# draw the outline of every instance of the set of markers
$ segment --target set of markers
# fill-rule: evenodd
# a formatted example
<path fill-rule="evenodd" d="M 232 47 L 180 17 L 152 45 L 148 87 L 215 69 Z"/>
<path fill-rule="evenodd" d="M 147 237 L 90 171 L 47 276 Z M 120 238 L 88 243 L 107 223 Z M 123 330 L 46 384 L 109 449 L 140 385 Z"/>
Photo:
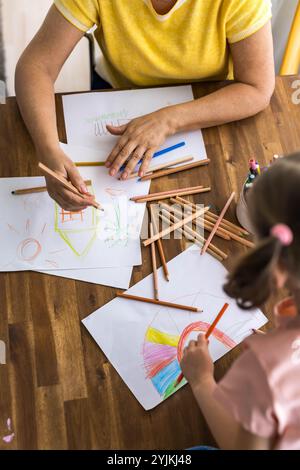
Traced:
<path fill-rule="evenodd" d="M 260 166 L 256 159 L 250 159 L 249 162 L 249 171 L 245 184 L 245 188 L 246 190 L 251 189 L 256 179 L 262 172 L 266 170 L 281 157 L 278 155 L 274 155 L 273 158 L 268 166 L 263 168 L 260 168 Z"/>

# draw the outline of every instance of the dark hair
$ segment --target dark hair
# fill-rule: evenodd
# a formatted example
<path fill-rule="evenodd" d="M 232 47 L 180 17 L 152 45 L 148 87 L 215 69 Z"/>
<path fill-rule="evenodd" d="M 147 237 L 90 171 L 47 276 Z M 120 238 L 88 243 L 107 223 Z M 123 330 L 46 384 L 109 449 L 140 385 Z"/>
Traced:
<path fill-rule="evenodd" d="M 248 199 L 248 207 L 250 219 L 258 241 L 257 246 L 239 261 L 228 277 L 224 290 L 229 296 L 236 299 L 239 306 L 244 309 L 249 309 L 260 306 L 265 302 L 276 287 L 274 277 L 274 268 L 278 266 L 287 272 L 291 285 L 296 285 L 300 283 L 300 152 L 281 159 L 274 164 L 258 178 L 250 191 Z M 271 236 L 271 229 L 277 224 L 286 224 L 293 232 L 293 243 L 289 246 L 283 246 L 277 238 Z"/>

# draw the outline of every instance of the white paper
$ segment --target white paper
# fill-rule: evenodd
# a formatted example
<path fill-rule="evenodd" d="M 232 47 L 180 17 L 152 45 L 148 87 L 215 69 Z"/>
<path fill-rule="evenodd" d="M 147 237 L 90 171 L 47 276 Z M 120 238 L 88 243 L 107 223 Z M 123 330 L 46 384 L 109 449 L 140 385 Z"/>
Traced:
<path fill-rule="evenodd" d="M 91 190 L 104 208 L 104 213 L 91 207 L 80 213 L 76 214 L 63 211 L 50 197 L 47 192 L 30 194 L 19 196 L 11 194 L 13 190 L 46 185 L 43 177 L 31 178 L 1 178 L 0 183 L 0 199 L 3 203 L 0 218 L 0 237 L 2 249 L 0 264 L 0 271 L 33 270 L 72 269 L 108 267 L 130 267 L 141 264 L 140 232 L 145 208 L 145 204 L 136 204 L 128 199 L 134 196 L 148 193 L 150 182 L 121 181 L 108 175 L 106 168 L 101 167 L 93 168 L 83 168 L 81 173 L 84 179 L 91 179 L 93 183 Z"/>
<path fill-rule="evenodd" d="M 257 329 L 267 323 L 267 318 L 257 309 L 251 312 L 241 311 L 233 300 L 227 297 L 222 288 L 225 281 L 226 271 L 222 264 L 207 254 L 200 256 L 198 247 L 193 246 L 168 263 L 170 282 L 164 280 L 162 269 L 158 271 L 160 299 L 187 305 L 196 306 L 203 309 L 203 313 L 193 313 L 125 299 L 116 298 L 83 320 L 85 326 L 137 399 L 146 410 L 153 408 L 186 383 L 185 379 L 174 389 L 174 385 L 181 372 L 177 356 L 178 351 L 201 332 L 205 332 L 225 303 L 229 303 L 229 308 L 223 316 L 210 338 L 209 349 L 214 362 L 252 333 L 252 327 Z M 151 275 L 129 289 L 127 293 L 153 298 L 153 280 Z M 188 325 L 191 330 L 190 335 L 186 333 Z"/>
<path fill-rule="evenodd" d="M 192 86 L 184 86 L 120 91 L 67 95 L 63 96 L 63 104 L 65 121 L 68 144 L 97 149 L 98 153 L 98 161 L 105 161 L 110 152 L 120 137 L 112 136 L 106 129 L 106 124 L 121 125 L 127 123 L 134 118 L 150 113 L 165 107 L 193 100 Z M 161 149 L 168 148 L 180 142 L 185 142 L 184 146 L 166 154 L 153 159 L 153 165 L 167 162 L 182 157 L 192 155 L 195 161 L 207 158 L 201 130 L 190 132 L 183 132 L 167 138 Z"/>

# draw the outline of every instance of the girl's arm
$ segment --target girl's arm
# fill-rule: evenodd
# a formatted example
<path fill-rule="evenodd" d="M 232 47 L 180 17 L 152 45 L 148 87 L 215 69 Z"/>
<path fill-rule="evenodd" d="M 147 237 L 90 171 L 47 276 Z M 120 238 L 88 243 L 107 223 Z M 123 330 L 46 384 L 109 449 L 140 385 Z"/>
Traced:
<path fill-rule="evenodd" d="M 190 385 L 196 400 L 217 443 L 222 450 L 266 450 L 271 449 L 272 443 L 271 439 L 265 439 L 247 432 L 219 402 L 214 397 L 214 392 L 216 388 L 216 383 L 213 376 L 213 363 L 208 351 L 208 344 L 203 334 L 200 334 L 197 341 L 191 341 L 185 351 L 181 363 L 182 370 Z"/>
<path fill-rule="evenodd" d="M 67 178 L 83 193 L 87 193 L 84 183 L 72 161 L 68 158 L 60 148 L 56 122 L 56 115 L 54 95 L 54 84 L 63 65 L 75 46 L 82 37 L 84 33 L 73 26 L 60 14 L 56 7 L 52 6 L 42 26 L 19 60 L 16 70 L 16 97 L 22 116 L 34 142 L 38 158 L 56 172 Z M 91 204 L 91 197 L 87 196 L 84 200 L 61 187 L 61 185 L 51 178 L 46 177 L 49 194 L 66 210 L 81 210 Z"/>
<path fill-rule="evenodd" d="M 115 174 L 131 154 L 132 158 L 125 171 L 128 176 L 135 166 L 138 160 L 144 156 L 144 162 L 140 170 L 140 176 L 146 171 L 153 154 L 168 136 L 178 132 L 209 127 L 243 119 L 258 113 L 267 107 L 274 90 L 275 80 L 271 24 L 269 21 L 263 28 L 248 38 L 231 45 L 231 50 L 234 66 L 235 82 L 202 98 L 186 103 L 169 107 L 133 120 L 129 124 L 118 128 L 114 127 L 109 128 L 111 133 L 122 136 L 108 158 L 111 174 Z"/>

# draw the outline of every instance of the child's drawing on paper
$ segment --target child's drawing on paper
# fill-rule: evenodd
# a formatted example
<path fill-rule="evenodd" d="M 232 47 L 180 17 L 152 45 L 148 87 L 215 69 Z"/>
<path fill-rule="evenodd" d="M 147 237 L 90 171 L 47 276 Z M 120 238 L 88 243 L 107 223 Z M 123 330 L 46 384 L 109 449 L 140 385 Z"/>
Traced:
<path fill-rule="evenodd" d="M 204 320 L 207 319 L 205 309 L 201 315 L 204 319 L 195 321 L 195 315 L 190 313 L 181 313 L 184 317 L 179 320 L 178 316 L 173 309 L 162 308 L 156 315 L 152 323 L 147 329 L 142 350 L 143 354 L 145 373 L 145 377 L 150 380 L 161 397 L 165 399 L 175 392 L 184 383 L 177 384 L 177 380 L 181 373 L 180 364 L 184 349 L 191 339 L 195 339 L 199 333 L 205 334 L 212 322 Z M 220 342 L 220 347 L 224 349 L 224 353 L 235 347 L 236 343 L 231 337 L 219 328 L 215 328 L 212 334 L 212 349 L 216 350 L 216 344 Z M 198 293 L 174 300 L 176 302 L 194 306 L 204 305 L 206 298 L 208 302 L 211 296 L 203 292 Z M 219 299 L 215 298 L 216 310 L 215 314 L 217 313 L 218 305 L 222 306 L 222 302 L 225 303 L 225 299 Z M 230 316 L 230 307 L 228 313 Z"/>
<path fill-rule="evenodd" d="M 108 247 L 110 248 L 117 245 L 126 247 L 130 239 L 134 239 L 137 235 L 137 219 L 131 216 L 128 206 L 128 196 L 126 191 L 124 190 L 113 188 L 108 188 L 104 191 L 110 196 L 111 203 L 106 208 L 107 221 L 104 229 L 106 233 L 105 241 Z"/>
<path fill-rule="evenodd" d="M 70 212 L 60 208 L 56 203 L 55 206 L 55 230 L 66 244 L 77 257 L 82 257 L 89 252 L 97 237 L 97 232 L 99 229 L 100 219 L 97 215 L 97 210 L 93 207 L 88 207 L 85 211 L 75 212 Z"/>

